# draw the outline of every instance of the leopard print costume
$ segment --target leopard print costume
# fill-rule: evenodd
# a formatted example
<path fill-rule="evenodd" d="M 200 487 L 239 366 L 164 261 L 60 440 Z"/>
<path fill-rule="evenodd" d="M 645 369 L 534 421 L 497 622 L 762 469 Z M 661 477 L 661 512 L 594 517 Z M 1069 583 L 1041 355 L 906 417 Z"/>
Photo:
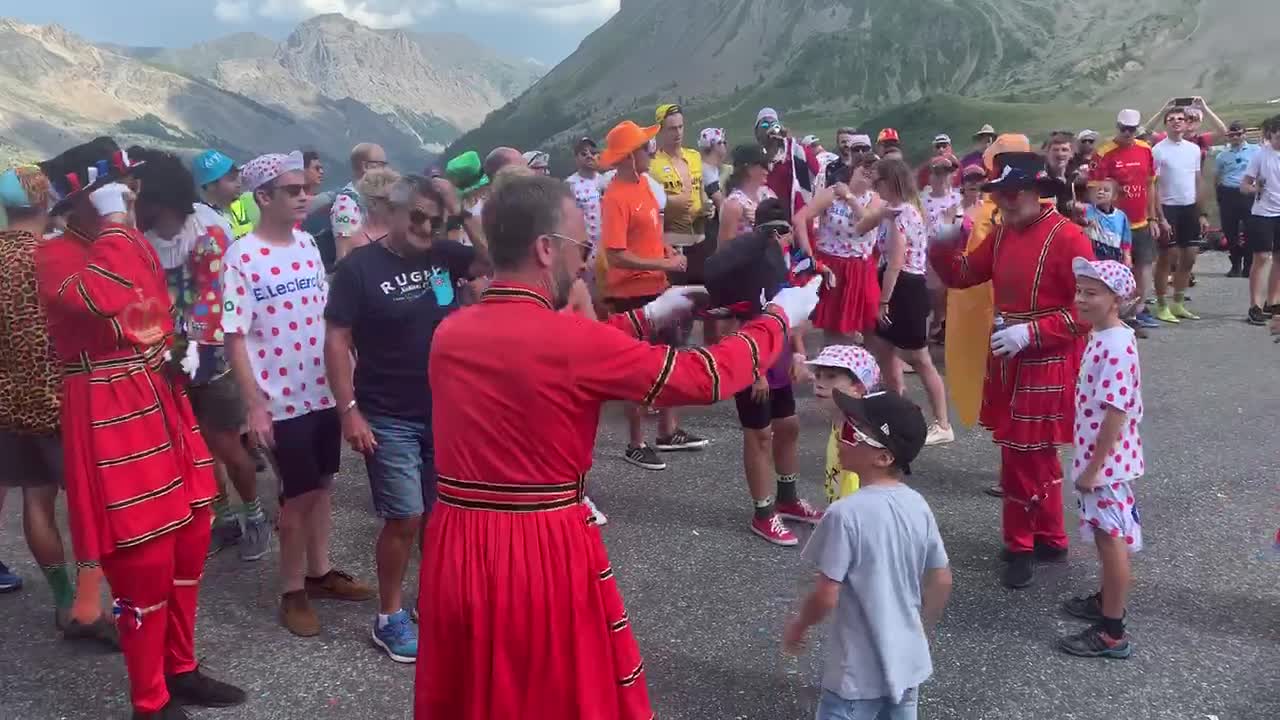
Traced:
<path fill-rule="evenodd" d="M 33 234 L 20 231 L 0 231 L 0 429 L 30 434 L 51 434 L 59 430 L 59 395 L 61 378 L 47 334 L 45 312 L 38 299 L 34 255 L 38 240 Z"/>

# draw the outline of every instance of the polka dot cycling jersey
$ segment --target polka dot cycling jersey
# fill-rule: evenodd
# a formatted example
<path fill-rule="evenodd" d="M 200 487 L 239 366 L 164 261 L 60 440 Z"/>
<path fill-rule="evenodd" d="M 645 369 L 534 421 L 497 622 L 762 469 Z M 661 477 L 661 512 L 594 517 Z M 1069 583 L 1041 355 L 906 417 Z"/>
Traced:
<path fill-rule="evenodd" d="M 321 257 L 313 239 L 309 234 L 295 229 L 292 243 L 285 246 L 270 244 L 252 232 L 234 243 L 225 254 L 223 276 L 224 299 L 222 326 L 225 334 L 237 333 L 244 336 L 250 363 L 273 419 L 281 420 L 304 415 L 312 411 L 333 407 L 334 401 L 327 384 L 323 354 L 325 324 L 323 318 L 328 288 Z"/>
<path fill-rule="evenodd" d="M 852 257 L 865 258 L 870 256 L 875 247 L 878 229 L 874 228 L 860 236 L 855 234 L 856 219 L 850 207 L 850 203 L 837 198 L 824 213 L 820 226 L 816 249 L 821 252 L 837 257 L 846 258 Z M 869 191 L 860 196 L 853 196 L 852 201 L 865 210 L 876 196 Z"/>
<path fill-rule="evenodd" d="M 1112 450 L 1101 466 L 1099 480 L 1105 483 L 1116 483 L 1130 481 L 1142 476 L 1145 470 L 1144 455 L 1138 427 L 1143 417 L 1140 365 L 1133 331 L 1123 326 L 1092 333 L 1082 361 L 1077 387 L 1072 472 L 1073 482 L 1094 457 L 1103 420 L 1109 408 L 1121 411 L 1126 417 Z"/>

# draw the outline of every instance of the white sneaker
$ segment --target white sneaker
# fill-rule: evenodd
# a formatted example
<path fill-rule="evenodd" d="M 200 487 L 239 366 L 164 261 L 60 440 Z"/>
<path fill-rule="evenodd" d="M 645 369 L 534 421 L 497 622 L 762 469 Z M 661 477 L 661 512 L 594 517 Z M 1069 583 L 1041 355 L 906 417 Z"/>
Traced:
<path fill-rule="evenodd" d="M 600 511 L 589 497 L 584 496 L 584 502 L 592 514 L 594 524 L 598 526 L 603 526 L 608 523 L 608 519 L 606 515 Z"/>
<path fill-rule="evenodd" d="M 955 440 L 955 434 L 953 428 L 948 427 L 944 429 L 936 423 L 929 425 L 928 433 L 926 437 L 925 445 L 928 446 L 951 443 Z"/>

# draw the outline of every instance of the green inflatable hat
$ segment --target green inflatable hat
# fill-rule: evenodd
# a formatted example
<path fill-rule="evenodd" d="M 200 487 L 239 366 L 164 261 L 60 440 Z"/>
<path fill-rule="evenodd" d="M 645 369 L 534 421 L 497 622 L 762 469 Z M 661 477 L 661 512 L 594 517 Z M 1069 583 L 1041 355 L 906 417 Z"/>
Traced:
<path fill-rule="evenodd" d="M 483 172 L 481 159 L 476 151 L 468 151 L 448 161 L 445 170 L 445 175 L 460 192 L 465 195 L 488 185 L 490 180 Z"/>

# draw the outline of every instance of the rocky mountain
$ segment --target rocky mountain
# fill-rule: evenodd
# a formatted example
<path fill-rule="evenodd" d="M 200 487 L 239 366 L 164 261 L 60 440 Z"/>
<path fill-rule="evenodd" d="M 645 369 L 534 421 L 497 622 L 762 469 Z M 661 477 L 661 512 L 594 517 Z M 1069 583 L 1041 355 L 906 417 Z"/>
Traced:
<path fill-rule="evenodd" d="M 57 26 L 35 26 L 0 18 L 0 151 L 6 158 L 42 158 L 97 134 L 111 134 L 125 142 L 160 145 L 186 151 L 215 146 L 241 159 L 272 150 L 313 146 L 339 167 L 346 166 L 345 152 L 358 141 L 379 141 L 402 167 L 421 167 L 426 158 L 534 82 L 542 69 L 533 63 L 510 60 L 458 36 L 372 30 L 333 14 L 304 22 L 282 44 L 247 32 L 184 49 L 131 48 L 95 45 Z"/>
<path fill-rule="evenodd" d="M 1201 94 L 1214 100 L 1259 100 L 1277 95 L 1268 49 L 1273 43 L 1272 0 L 1061 0 L 1053 4 L 1019 0 L 702 0 L 624 0 L 618 13 L 524 95 L 491 115 L 481 127 L 465 135 L 450 149 L 483 148 L 498 144 L 555 147 L 582 132 L 598 133 L 623 116 L 651 122 L 653 105 L 662 100 L 679 101 L 696 116 L 699 124 L 735 125 L 730 116 L 750 122 L 758 108 L 767 105 L 823 123 L 837 117 L 852 123 L 897 106 L 944 94 L 1002 102 L 1151 107 L 1174 95 Z"/>

